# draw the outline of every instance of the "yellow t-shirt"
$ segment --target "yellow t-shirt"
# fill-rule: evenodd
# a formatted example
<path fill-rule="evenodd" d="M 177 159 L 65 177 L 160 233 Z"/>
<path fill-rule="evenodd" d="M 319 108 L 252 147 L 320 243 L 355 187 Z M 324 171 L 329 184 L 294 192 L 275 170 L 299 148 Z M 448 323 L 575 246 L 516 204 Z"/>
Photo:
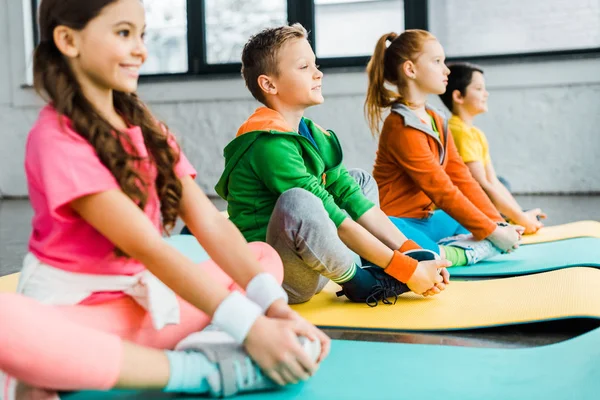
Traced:
<path fill-rule="evenodd" d="M 458 116 L 454 115 L 449 119 L 449 126 L 457 148 L 460 155 L 465 163 L 478 161 L 482 162 L 485 167 L 492 161 L 489 154 L 489 145 L 484 133 L 476 127 L 468 127 Z"/>

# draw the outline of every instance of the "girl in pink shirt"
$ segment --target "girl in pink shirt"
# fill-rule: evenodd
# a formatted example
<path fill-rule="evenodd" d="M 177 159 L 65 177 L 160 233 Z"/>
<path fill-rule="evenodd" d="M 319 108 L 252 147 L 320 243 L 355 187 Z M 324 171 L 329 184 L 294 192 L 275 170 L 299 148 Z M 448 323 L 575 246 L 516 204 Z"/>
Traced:
<path fill-rule="evenodd" d="M 275 251 L 264 243 L 247 244 L 237 229 L 220 214 L 193 180 L 196 173 L 164 124 L 159 123 L 135 94 L 140 68 L 147 56 L 143 38 L 146 21 L 141 0 L 42 0 L 39 12 L 41 41 L 34 54 L 35 88 L 48 100 L 27 140 L 25 165 L 31 202 L 34 209 L 33 229 L 19 287 L 20 294 L 0 294 L 0 371 L 6 375 L 0 383 L 0 397 L 6 399 L 53 398 L 56 392 L 87 389 L 144 388 L 178 392 L 205 393 L 220 396 L 281 385 L 308 378 L 328 352 L 329 338 L 290 309 L 280 285 L 283 267 Z M 213 260 L 196 265 L 162 239 L 161 233 L 170 231 L 180 216 Z M 219 330 L 190 336 L 212 322 Z M 223 359 L 233 360 L 233 372 L 225 371 Z M 208 336 L 227 345 L 215 346 L 208 343 Z"/>

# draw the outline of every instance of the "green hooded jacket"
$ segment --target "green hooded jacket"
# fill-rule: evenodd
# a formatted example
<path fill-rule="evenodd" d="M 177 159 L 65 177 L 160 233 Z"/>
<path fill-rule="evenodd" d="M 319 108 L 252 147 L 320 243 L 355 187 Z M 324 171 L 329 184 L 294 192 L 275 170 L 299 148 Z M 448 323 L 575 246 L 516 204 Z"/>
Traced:
<path fill-rule="evenodd" d="M 333 131 L 325 131 L 308 119 L 303 118 L 317 144 L 318 150 L 309 140 L 292 129 L 278 112 L 262 106 L 241 126 L 235 138 L 224 149 L 225 169 L 215 188 L 218 194 L 228 202 L 229 218 L 240 230 L 248 241 L 265 241 L 268 223 L 279 196 L 286 191 L 293 188 L 302 188 L 312 193 L 320 199 L 333 223 L 338 227 L 348 215 L 355 220 L 375 205 L 365 198 L 358 184 L 348 173 L 342 163 L 343 153 L 339 142 Z"/>

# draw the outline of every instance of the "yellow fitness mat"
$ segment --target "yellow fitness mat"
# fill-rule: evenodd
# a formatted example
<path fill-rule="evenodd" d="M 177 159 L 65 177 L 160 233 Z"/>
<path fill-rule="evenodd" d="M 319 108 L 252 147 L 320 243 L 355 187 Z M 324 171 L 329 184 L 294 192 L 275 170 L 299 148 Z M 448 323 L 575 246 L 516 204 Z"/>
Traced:
<path fill-rule="evenodd" d="M 589 221 L 581 221 L 559 225 L 544 227 L 536 233 L 532 235 L 525 235 L 522 239 L 522 244 L 529 244 L 542 243 L 582 237 L 591 237 L 600 238 L 600 222 L 588 220 Z"/>
<path fill-rule="evenodd" d="M 19 276 L 18 272 L 13 274 L 0 277 L 0 293 L 5 292 L 15 292 L 17 287 Z"/>
<path fill-rule="evenodd" d="M 295 310 L 315 325 L 332 328 L 375 329 L 397 331 L 435 331 L 480 328 L 572 318 L 600 318 L 600 271 L 590 268 L 577 267 L 569 269 L 558 270 L 545 273 L 497 280 L 475 281 L 454 281 L 439 295 L 427 298 L 410 293 L 401 295 L 395 305 L 380 304 L 374 308 L 362 303 L 351 303 L 344 297 L 336 297 L 335 293 L 340 287 L 331 281 L 322 292 L 306 303 L 293 306 Z"/>

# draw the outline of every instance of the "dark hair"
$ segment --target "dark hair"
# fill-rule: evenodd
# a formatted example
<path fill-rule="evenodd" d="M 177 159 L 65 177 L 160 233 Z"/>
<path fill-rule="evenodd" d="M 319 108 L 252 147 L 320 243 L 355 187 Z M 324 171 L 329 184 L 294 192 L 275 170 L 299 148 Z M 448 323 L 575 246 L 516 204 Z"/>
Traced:
<path fill-rule="evenodd" d="M 453 113 L 453 104 L 452 93 L 457 89 L 464 97 L 466 94 L 466 89 L 472 81 L 473 73 L 475 72 L 479 72 L 483 74 L 483 70 L 479 66 L 466 62 L 457 62 L 453 63 L 449 63 L 447 66 L 450 70 L 450 74 L 448 77 L 448 84 L 445 92 L 439 96 L 446 107 Z"/>
<path fill-rule="evenodd" d="M 277 76 L 279 72 L 277 56 L 279 51 L 283 45 L 291 40 L 300 39 L 307 39 L 308 35 L 306 30 L 300 23 L 296 23 L 290 26 L 282 26 L 274 28 L 268 28 L 263 30 L 257 34 L 252 36 L 244 46 L 242 53 L 242 66 L 241 73 L 245 81 L 247 87 L 255 99 L 265 104 L 265 96 L 258 84 L 258 77 L 263 74 Z"/>
<path fill-rule="evenodd" d="M 437 39 L 430 32 L 423 30 L 411 29 L 405 31 L 399 35 L 394 32 L 382 35 L 378 41 L 373 54 L 367 66 L 367 71 L 369 83 L 364 108 L 371 132 L 376 137 L 379 133 L 379 126 L 381 122 L 382 110 L 403 99 L 402 91 L 406 85 L 404 76 L 399 72 L 401 65 L 410 60 L 414 61 L 422 50 L 426 41 Z M 386 82 L 395 86 L 398 92 L 386 88 Z"/>
<path fill-rule="evenodd" d="M 148 178 L 141 173 L 137 166 L 142 159 L 136 151 L 129 136 L 115 129 L 94 107 L 85 96 L 76 78 L 67 61 L 54 42 L 53 35 L 56 27 L 65 26 L 80 31 L 107 6 L 117 0 L 42 0 L 39 10 L 40 43 L 35 50 L 33 61 L 34 83 L 37 92 L 44 98 L 49 101 L 59 114 L 68 117 L 72 122 L 75 131 L 89 142 L 94 148 L 98 157 L 116 179 L 124 193 L 144 210 L 148 197 Z M 163 230 L 168 232 L 174 227 L 178 214 L 182 191 L 181 183 L 174 172 L 174 167 L 179 159 L 179 151 L 170 146 L 168 140 L 168 131 L 165 125 L 156 120 L 136 94 L 114 91 L 114 108 L 128 123 L 141 128 L 150 159 L 156 165 L 157 173 L 155 184 L 160 203 Z"/>

